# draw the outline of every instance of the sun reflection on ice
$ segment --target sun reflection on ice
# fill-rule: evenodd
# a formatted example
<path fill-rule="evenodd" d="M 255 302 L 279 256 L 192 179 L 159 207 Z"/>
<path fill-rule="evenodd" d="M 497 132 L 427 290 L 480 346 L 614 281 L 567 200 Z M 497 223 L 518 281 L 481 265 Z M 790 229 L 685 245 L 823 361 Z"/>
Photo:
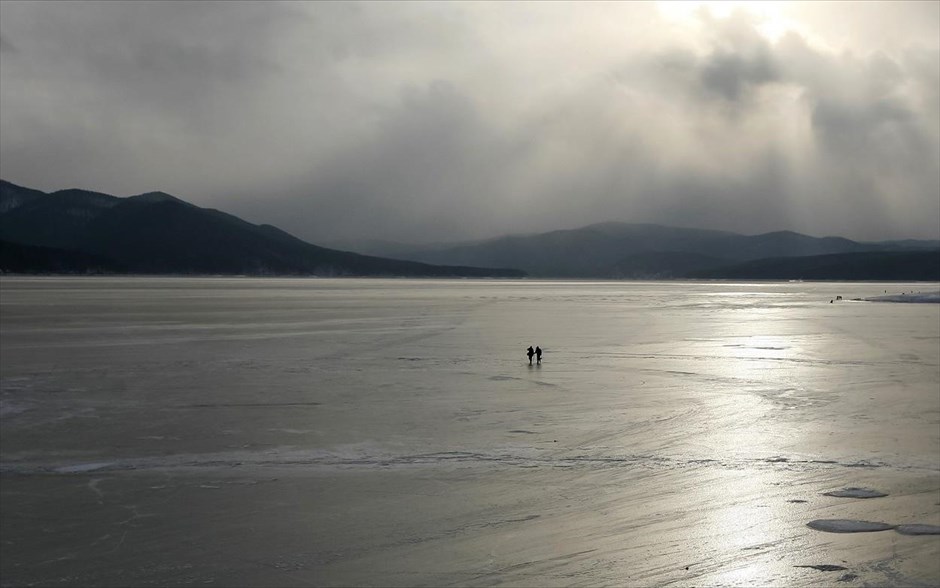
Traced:
<path fill-rule="evenodd" d="M 775 547 L 787 538 L 787 516 L 785 503 L 779 500 L 767 498 L 764 491 L 770 484 L 780 484 L 779 474 L 774 472 L 757 472 L 749 471 L 743 474 L 738 472 L 719 488 L 715 489 L 721 496 L 721 502 L 730 506 L 712 510 L 706 522 L 710 529 L 710 549 L 714 550 L 717 569 L 713 575 L 709 574 L 707 582 L 711 584 L 735 586 L 769 585 L 787 571 L 787 566 L 780 562 L 778 557 L 770 557 Z"/>

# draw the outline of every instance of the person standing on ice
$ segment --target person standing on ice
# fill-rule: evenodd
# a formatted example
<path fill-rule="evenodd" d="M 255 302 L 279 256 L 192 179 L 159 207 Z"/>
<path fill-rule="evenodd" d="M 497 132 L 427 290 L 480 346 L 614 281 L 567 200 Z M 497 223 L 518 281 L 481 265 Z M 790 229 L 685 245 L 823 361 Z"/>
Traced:
<path fill-rule="evenodd" d="M 537 365 L 541 363 L 542 354 L 542 351 L 540 347 L 536 345 L 535 352 L 537 361 Z"/>
<path fill-rule="evenodd" d="M 527 349 L 527 354 L 529 361 L 529 365 L 532 365 L 532 358 L 535 352 L 534 351 L 531 345 Z"/>

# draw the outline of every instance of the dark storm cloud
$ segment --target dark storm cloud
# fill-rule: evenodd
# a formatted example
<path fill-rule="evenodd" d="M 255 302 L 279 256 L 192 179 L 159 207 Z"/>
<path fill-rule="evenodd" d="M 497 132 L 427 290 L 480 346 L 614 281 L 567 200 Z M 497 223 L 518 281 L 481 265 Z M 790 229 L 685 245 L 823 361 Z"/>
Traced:
<path fill-rule="evenodd" d="M 307 218 L 316 218 L 319 225 L 337 235 L 360 233 L 384 237 L 422 237 L 445 238 L 450 235 L 465 235 L 465 226 L 486 224 L 495 215 L 508 214 L 509 203 L 500 184 L 507 175 L 506 167 L 515 161 L 519 147 L 503 136 L 485 120 L 469 98 L 451 83 L 438 80 L 422 86 L 409 86 L 401 91 L 398 103 L 378 115 L 374 128 L 357 142 L 338 151 L 285 186 L 287 208 L 276 217 L 279 224 L 300 228 Z M 242 204 L 260 213 L 265 205 L 248 197 Z M 309 198 L 310 194 L 330 195 L 326 198 Z"/>
<path fill-rule="evenodd" d="M 708 62 L 702 70 L 702 82 L 709 89 L 729 100 L 737 100 L 745 89 L 752 85 L 757 85 L 773 81 L 776 76 L 769 56 L 762 56 L 758 60 L 753 60 L 731 53 L 722 53 L 711 56 Z"/>
<path fill-rule="evenodd" d="M 755 30 L 753 20 L 742 13 L 737 13 L 728 19 L 720 22 L 710 18 L 705 20 L 712 30 L 712 48 L 699 67 L 702 83 L 706 89 L 728 100 L 737 100 L 751 87 L 774 81 L 778 78 L 777 64 L 771 45 Z"/>
<path fill-rule="evenodd" d="M 269 52 L 284 23 L 305 16 L 288 9 L 268 12 L 263 5 L 247 3 L 2 3 L 4 23 L 15 22 L 24 32 L 16 53 L 3 61 L 3 148 L 4 174 L 24 175 L 43 188 L 75 185 L 127 194 L 157 188 L 187 192 L 209 186 L 191 186 L 193 178 L 236 168 L 262 130 L 260 119 L 268 108 L 278 108 L 278 102 L 264 103 L 264 88 L 278 78 L 278 65 Z"/>
<path fill-rule="evenodd" d="M 513 231 L 548 230 L 606 220 L 644 221 L 755 232 L 781 229 L 864 238 L 940 237 L 940 46 L 937 4 L 884 4 L 848 12 L 799 4 L 788 11 L 791 23 L 742 9 L 719 17 L 705 10 L 674 18 L 653 4 L 297 3 L 3 3 L 0 138 L 4 178 L 45 189 L 79 186 L 124 194 L 160 189 L 261 222 L 270 222 L 310 240 L 363 237 L 421 240 L 485 237 Z M 769 24 L 791 30 L 768 36 Z"/>

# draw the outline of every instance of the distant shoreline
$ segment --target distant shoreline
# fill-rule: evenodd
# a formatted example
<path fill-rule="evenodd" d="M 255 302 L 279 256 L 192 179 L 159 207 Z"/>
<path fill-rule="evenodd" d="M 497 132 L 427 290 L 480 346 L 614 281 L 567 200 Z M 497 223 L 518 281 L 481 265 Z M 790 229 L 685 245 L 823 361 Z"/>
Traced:
<path fill-rule="evenodd" d="M 239 274 L 160 274 L 138 273 L 25 273 L 0 271 L 0 279 L 7 277 L 28 278 L 46 277 L 51 278 L 154 278 L 203 279 L 211 278 L 274 279 L 359 280 L 400 280 L 445 281 L 537 282 L 604 283 L 688 283 L 692 284 L 707 283 L 742 283 L 795 283 L 896 284 L 900 283 L 917 284 L 935 284 L 940 285 L 940 281 L 932 280 L 898 279 L 873 279 L 865 280 L 827 279 L 823 278 L 802 280 L 767 278 L 662 278 L 658 279 L 586 277 L 552 277 L 446 276 L 419 276 L 397 275 L 382 276 L 370 275 L 349 275 L 341 276 L 285 274 L 265 275 Z"/>

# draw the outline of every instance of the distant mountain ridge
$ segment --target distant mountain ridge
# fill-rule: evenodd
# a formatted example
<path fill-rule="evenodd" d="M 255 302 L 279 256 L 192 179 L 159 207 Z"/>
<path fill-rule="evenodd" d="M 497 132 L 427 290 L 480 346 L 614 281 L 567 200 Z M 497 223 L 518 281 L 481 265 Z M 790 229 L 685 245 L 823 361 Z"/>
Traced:
<path fill-rule="evenodd" d="M 940 251 L 874 251 L 754 260 L 730 266 L 689 272 L 688 277 L 699 278 L 778 280 L 843 280 L 856 281 L 869 280 L 940 281 Z"/>
<path fill-rule="evenodd" d="M 526 235 L 514 235 L 479 241 L 438 245 L 419 245 L 368 243 L 362 245 L 346 242 L 348 249 L 376 254 L 386 248 L 400 258 L 435 263 L 452 263 L 520 268 L 534 277 L 608 278 L 617 279 L 655 279 L 746 276 L 735 266 L 748 262 L 747 270 L 758 273 L 759 260 L 772 260 L 780 258 L 805 258 L 824 255 L 940 251 L 940 241 L 911 240 L 862 243 L 839 237 L 813 237 L 789 231 L 780 231 L 750 236 L 724 231 L 672 227 L 650 224 L 607 222 L 578 228 Z M 881 270 L 874 271 L 875 266 L 883 268 L 881 260 L 873 266 L 871 276 L 852 279 L 880 279 Z M 933 275 L 931 266 L 911 275 Z M 930 256 L 918 256 L 921 263 Z M 887 278 L 883 279 L 922 279 L 922 278 Z"/>
<path fill-rule="evenodd" d="M 0 270 L 15 272 L 185 274 L 457 277 L 521 277 L 525 274 L 519 270 L 434 265 L 420 262 L 389 259 L 330 249 L 307 243 L 271 226 L 253 224 L 218 210 L 201 208 L 162 192 L 153 192 L 125 198 L 83 190 L 63 190 L 48 194 L 0 180 Z"/>
<path fill-rule="evenodd" d="M 904 240 L 864 243 L 838 237 L 813 237 L 786 230 L 750 236 L 724 231 L 614 222 L 597 223 L 585 227 L 459 243 L 416 245 L 378 241 L 342 243 L 343 251 L 307 243 L 273 226 L 252 224 L 222 211 L 202 208 L 160 191 L 123 198 L 92 191 L 72 189 L 46 193 L 0 180 L 0 271 L 9 272 L 365 276 L 488 277 L 522 277 L 616 279 L 771 279 L 940 280 L 940 241 Z"/>

